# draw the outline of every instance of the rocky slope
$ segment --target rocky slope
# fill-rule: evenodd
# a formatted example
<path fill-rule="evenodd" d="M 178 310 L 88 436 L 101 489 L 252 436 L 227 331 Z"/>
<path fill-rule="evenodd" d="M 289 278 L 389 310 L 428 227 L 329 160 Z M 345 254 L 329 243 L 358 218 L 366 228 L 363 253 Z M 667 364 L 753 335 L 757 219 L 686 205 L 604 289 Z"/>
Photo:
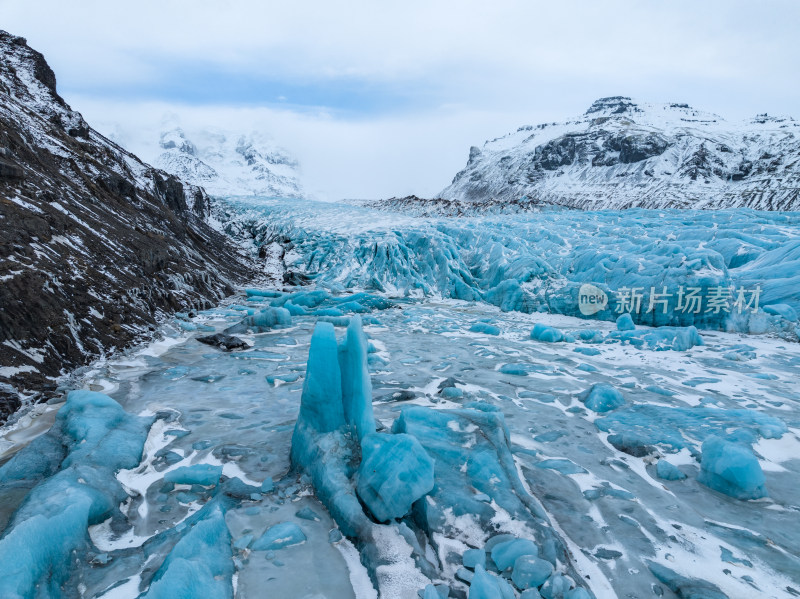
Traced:
<path fill-rule="evenodd" d="M 246 136 L 211 130 L 194 131 L 190 135 L 180 128 L 175 128 L 162 133 L 160 137 L 160 153 L 153 161 L 154 165 L 193 184 L 204 187 L 210 194 L 219 196 L 238 195 L 254 195 L 280 197 L 302 197 L 303 193 L 299 179 L 297 161 L 284 150 L 276 146 L 269 140 L 256 134 Z"/>
<path fill-rule="evenodd" d="M 152 327 L 162 313 L 210 305 L 232 291 L 232 284 L 250 274 L 226 238 L 209 227 L 204 219 L 209 209 L 208 197 L 201 188 L 183 184 L 176 177 L 151 167 L 94 131 L 56 92 L 56 77 L 41 54 L 30 48 L 23 38 L 0 32 L 0 421 L 20 405 L 20 400 L 45 398 L 55 390 L 55 376 L 132 341 Z"/>
<path fill-rule="evenodd" d="M 790 118 L 777 118 L 761 115 L 742 123 L 730 123 L 718 116 L 693 109 L 685 104 L 638 104 L 623 96 L 597 100 L 582 117 L 566 122 L 523 127 L 510 134 L 485 143 L 482 148 L 471 147 L 467 165 L 440 194 L 442 201 L 487 204 L 509 201 L 585 209 L 664 208 L 695 208 L 710 209 L 743 207 L 767 210 L 800 210 L 800 124 Z"/>

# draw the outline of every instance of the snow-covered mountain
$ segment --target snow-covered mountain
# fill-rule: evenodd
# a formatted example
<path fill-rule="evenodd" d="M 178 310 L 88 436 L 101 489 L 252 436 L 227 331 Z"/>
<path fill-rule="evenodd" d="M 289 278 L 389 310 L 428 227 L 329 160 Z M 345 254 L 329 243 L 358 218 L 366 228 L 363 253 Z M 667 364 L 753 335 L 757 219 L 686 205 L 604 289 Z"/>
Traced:
<path fill-rule="evenodd" d="M 599 99 L 582 116 L 566 122 L 521 127 L 517 131 L 485 143 L 482 148 L 471 147 L 467 165 L 440 194 L 444 200 L 475 203 L 524 202 L 584 209 L 661 208 L 703 208 L 744 207 L 768 210 L 800 210 L 800 124 L 791 118 L 776 118 L 764 114 L 740 123 L 728 122 L 716 115 L 696 110 L 685 104 L 639 104 L 624 96 Z"/>
<path fill-rule="evenodd" d="M 159 143 L 161 152 L 154 161 L 154 165 L 191 183 L 203 187 L 209 194 L 217 196 L 236 195 L 253 195 L 287 197 L 302 197 L 303 193 L 299 178 L 299 167 L 297 161 L 284 150 L 268 139 L 258 134 L 241 135 L 215 130 L 202 130 L 189 133 L 178 127 L 162 132 Z"/>
<path fill-rule="evenodd" d="M 228 239 L 208 225 L 209 199 L 205 192 L 149 165 L 95 131 L 56 91 L 56 77 L 42 55 L 28 46 L 25 39 L 0 31 L 0 422 L 25 399 L 44 398 L 55 393 L 57 376 L 132 342 L 154 328 L 161 315 L 213 304 L 232 291 L 232 286 L 251 274 Z"/>

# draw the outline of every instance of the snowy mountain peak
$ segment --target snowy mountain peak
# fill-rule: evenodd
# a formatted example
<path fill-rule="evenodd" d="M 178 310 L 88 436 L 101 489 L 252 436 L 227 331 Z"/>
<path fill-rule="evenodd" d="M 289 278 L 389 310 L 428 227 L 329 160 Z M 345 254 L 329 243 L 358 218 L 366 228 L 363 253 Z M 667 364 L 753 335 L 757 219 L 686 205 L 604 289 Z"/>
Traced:
<path fill-rule="evenodd" d="M 167 150 L 176 149 L 180 152 L 193 156 L 196 156 L 197 150 L 193 143 L 186 139 L 185 135 L 180 128 L 178 128 L 162 133 L 159 144 L 162 149 Z"/>
<path fill-rule="evenodd" d="M 594 102 L 585 113 L 587 115 L 596 115 L 599 113 L 606 115 L 621 114 L 633 111 L 640 111 L 636 104 L 631 101 L 631 97 L 615 96 L 598 99 Z"/>
<path fill-rule="evenodd" d="M 596 100 L 583 115 L 567 122 L 521 127 L 515 132 L 470 149 L 467 165 L 440 194 L 444 200 L 474 202 L 525 202 L 535 205 L 556 205 L 586 209 L 645 207 L 715 208 L 742 207 L 775 210 L 800 209 L 800 125 L 792 119 L 761 115 L 741 123 L 731 123 L 712 113 L 697 110 L 684 103 L 656 104 L 634 102 L 630 97 L 617 96 Z"/>
<path fill-rule="evenodd" d="M 231 285 L 249 272 L 228 240 L 206 223 L 210 203 L 205 192 L 147 164 L 96 131 L 58 95 L 54 73 L 41 54 L 28 46 L 25 40 L 0 30 L 0 270 L 0 423 L 26 399 L 52 397 L 56 391 L 55 378 L 99 356 L 104 356 L 153 331 L 158 318 L 173 311 L 207 305 L 230 293 Z M 8 595 L 0 584 L 0 597 Z"/>
<path fill-rule="evenodd" d="M 204 187 L 210 194 L 219 196 L 252 195 L 287 197 L 302 197 L 303 193 L 299 178 L 299 164 L 288 152 L 277 146 L 267 137 L 257 134 L 242 135 L 210 129 L 188 132 L 177 127 L 161 132 L 159 145 L 162 150 L 154 162 L 159 167 L 194 184 Z"/>
<path fill-rule="evenodd" d="M 71 109 L 57 92 L 55 74 L 41 53 L 28 46 L 26 39 L 0 30 L 0 53 L 4 59 L 0 68 L 0 76 L 7 81 L 5 85 L 0 79 L 0 92 L 9 94 L 16 102 L 39 114 L 45 114 L 54 123 L 58 123 L 70 136 L 88 140 L 89 126 L 79 113 Z"/>

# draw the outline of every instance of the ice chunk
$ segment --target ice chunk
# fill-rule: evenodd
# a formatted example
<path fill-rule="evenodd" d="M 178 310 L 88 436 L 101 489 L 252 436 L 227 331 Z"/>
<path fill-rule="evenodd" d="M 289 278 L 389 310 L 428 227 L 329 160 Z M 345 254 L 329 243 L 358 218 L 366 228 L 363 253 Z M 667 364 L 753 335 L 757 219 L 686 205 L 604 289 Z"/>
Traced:
<path fill-rule="evenodd" d="M 529 364 L 519 364 L 511 363 L 509 364 L 505 364 L 500 367 L 499 372 L 506 374 L 517 376 L 528 376 L 533 370 L 533 366 Z"/>
<path fill-rule="evenodd" d="M 664 388 L 657 385 L 652 385 L 645 387 L 645 390 L 660 395 L 667 397 L 671 397 L 675 395 L 675 392 Z"/>
<path fill-rule="evenodd" d="M 179 484 L 184 484 L 191 485 L 196 484 L 206 486 L 218 485 L 222 471 L 222 466 L 217 466 L 206 464 L 197 464 L 189 466 L 183 466 L 171 471 L 167 472 L 164 477 L 164 481 Z"/>
<path fill-rule="evenodd" d="M 542 586 L 540 590 L 541 596 L 545 599 L 564 599 L 566 594 L 570 589 L 571 585 L 569 579 L 559 574 L 553 574 Z"/>
<path fill-rule="evenodd" d="M 358 471 L 358 495 L 378 521 L 382 522 L 401 517 L 408 513 L 413 503 L 429 492 L 434 487 L 434 463 L 414 436 L 406 434 L 389 435 L 374 433 L 365 437 L 362 441 L 362 461 Z"/>
<path fill-rule="evenodd" d="M 522 590 L 539 587 L 549 578 L 553 571 L 553 566 L 547 561 L 532 555 L 522 555 L 516 559 L 513 566 L 512 581 L 517 588 Z"/>
<path fill-rule="evenodd" d="M 295 513 L 295 516 L 299 518 L 311 521 L 319 522 L 322 519 L 316 513 L 307 506 L 306 506 Z"/>
<path fill-rule="evenodd" d="M 344 344 L 339 353 L 339 362 L 341 370 L 342 398 L 345 420 L 355 427 L 358 438 L 362 439 L 367 434 L 376 432 L 372 406 L 372 388 L 367 359 L 367 341 L 362 328 L 362 321 L 360 315 L 354 315 L 348 327 Z"/>
<path fill-rule="evenodd" d="M 762 306 L 765 313 L 779 316 L 791 322 L 798 322 L 798 314 L 795 309 L 787 304 L 774 304 Z"/>
<path fill-rule="evenodd" d="M 578 337 L 583 341 L 590 343 L 601 343 L 604 338 L 603 334 L 599 331 L 592 329 L 584 329 L 578 332 Z"/>
<path fill-rule="evenodd" d="M 574 352 L 589 356 L 593 356 L 600 355 L 601 351 L 595 348 L 591 347 L 578 347 L 573 350 Z"/>
<path fill-rule="evenodd" d="M 396 433 L 408 433 L 414 435 L 434 460 L 436 487 L 421 504 L 427 526 L 435 531 L 444 527 L 447 517 L 444 512 L 451 509 L 457 514 L 471 513 L 488 529 L 495 514 L 494 509 L 474 493 L 473 489 L 488 496 L 501 507 L 514 516 L 525 519 L 534 515 L 546 520 L 546 514 L 539 503 L 527 493 L 520 479 L 509 446 L 508 433 L 502 412 L 478 410 L 486 404 L 472 403 L 469 408 L 440 411 L 415 406 L 404 409 L 391 430 Z"/>
<path fill-rule="evenodd" d="M 288 299 L 296 305 L 311 309 L 311 308 L 315 308 L 331 297 L 326 290 L 318 290 L 303 292 L 297 292 L 283 298 L 284 300 Z M 279 300 L 273 301 L 273 305 L 278 305 L 278 304 L 282 298 L 277 298 Z"/>
<path fill-rule="evenodd" d="M 369 308 L 364 306 L 356 301 L 350 301 L 339 304 L 339 309 L 341 312 L 360 313 L 367 313 L 371 310 Z"/>
<path fill-rule="evenodd" d="M 479 333 L 496 336 L 500 334 L 500 328 L 494 325 L 487 323 L 483 322 L 479 322 L 472 325 L 469 330 L 471 332 Z"/>
<path fill-rule="evenodd" d="M 516 596 L 513 590 L 506 581 L 487 572 L 481 565 L 475 567 L 475 572 L 470 585 L 468 599 L 515 599 Z"/>
<path fill-rule="evenodd" d="M 306 309 L 301 306 L 296 305 L 290 301 L 288 301 L 284 304 L 284 308 L 289 312 L 291 316 L 300 316 L 305 315 L 308 313 Z"/>
<path fill-rule="evenodd" d="M 465 567 L 474 570 L 477 565 L 480 565 L 485 568 L 486 564 L 486 551 L 482 549 L 467 549 L 462 556 L 462 562 Z"/>
<path fill-rule="evenodd" d="M 336 327 L 345 327 L 349 326 L 351 320 L 350 317 L 344 316 L 322 316 L 318 318 L 318 322 L 326 322 L 331 324 Z"/>
<path fill-rule="evenodd" d="M 54 430 L 34 439 L 27 447 L 13 455 L 11 459 L 0 467 L 0 484 L 25 480 L 37 482 L 43 478 L 53 475 L 57 472 L 67 452 L 60 436 Z"/>
<path fill-rule="evenodd" d="M 355 303 L 370 310 L 386 310 L 395 307 L 395 303 L 388 299 L 379 295 L 363 292 L 347 295 L 342 297 L 333 299 L 334 303 L 339 304 L 340 308 L 345 309 L 344 306 Z"/>
<path fill-rule="evenodd" d="M 647 564 L 653 575 L 679 597 L 689 599 L 729 599 L 727 595 L 720 590 L 716 585 L 706 581 L 682 576 L 670 569 L 660 564 L 648 560 Z"/>
<path fill-rule="evenodd" d="M 463 390 L 456 387 L 444 387 L 440 392 L 443 398 L 454 399 L 463 397 Z"/>
<path fill-rule="evenodd" d="M 288 374 L 271 375 L 267 375 L 265 378 L 268 383 L 276 386 L 283 383 L 291 383 L 296 382 L 302 376 L 298 373 L 286 373 Z"/>
<path fill-rule="evenodd" d="M 250 288 L 244 290 L 248 298 L 253 297 L 275 298 L 280 297 L 284 294 L 280 291 L 276 290 L 262 289 L 254 289 Z"/>
<path fill-rule="evenodd" d="M 616 326 L 618 331 L 626 331 L 635 330 L 636 328 L 630 313 L 624 313 L 619 316 L 616 320 Z"/>
<path fill-rule="evenodd" d="M 624 344 L 629 344 L 640 348 L 658 351 L 668 350 L 681 351 L 686 351 L 695 346 L 704 345 L 702 338 L 694 326 L 687 327 L 661 327 L 654 329 L 612 331 L 606 337 L 606 341 L 619 341 Z"/>
<path fill-rule="evenodd" d="M 231 548 L 231 538 L 226 525 L 223 512 L 218 506 L 214 506 L 204 518 L 196 522 L 189 531 L 177 543 L 154 576 L 153 581 L 142 599 L 182 599 L 233 598 L 232 578 L 234 573 Z"/>
<path fill-rule="evenodd" d="M 455 573 L 455 578 L 470 585 L 474 577 L 474 572 L 462 567 L 457 569 Z"/>
<path fill-rule="evenodd" d="M 586 407 L 598 413 L 602 413 L 613 410 L 620 407 L 626 403 L 620 392 L 610 385 L 605 383 L 597 383 L 588 390 L 579 395 L 580 401 L 584 403 Z"/>
<path fill-rule="evenodd" d="M 287 547 L 300 544 L 306 542 L 306 537 L 302 530 L 297 524 L 290 522 L 283 522 L 270 527 L 261 537 L 252 544 L 253 551 L 264 551 L 281 549 Z"/>
<path fill-rule="evenodd" d="M 676 466 L 664 459 L 660 459 L 657 464 L 656 468 L 657 476 L 662 479 L 672 481 L 684 479 L 688 477 Z"/>
<path fill-rule="evenodd" d="M 233 543 L 233 547 L 241 551 L 247 549 L 254 539 L 254 536 L 251 534 L 246 534 L 238 539 Z"/>
<path fill-rule="evenodd" d="M 534 327 L 531 333 L 531 338 L 535 340 L 546 342 L 560 342 L 565 340 L 565 336 L 563 332 L 552 327 L 537 323 Z"/>
<path fill-rule="evenodd" d="M 767 491 L 765 487 L 765 478 L 758 460 L 749 448 L 734 442 L 726 441 L 712 434 L 703 442 L 702 449 L 701 471 L 698 477 L 698 481 L 715 490 L 730 496 L 743 500 L 756 499 L 767 496 Z"/>
<path fill-rule="evenodd" d="M 369 538 L 372 522 L 367 518 L 356 496 L 355 488 L 351 479 L 354 473 L 354 456 L 360 454 L 360 449 L 349 434 L 345 435 L 345 422 L 342 398 L 342 384 L 337 345 L 334 328 L 331 324 L 318 322 L 313 333 L 299 415 L 293 432 L 291 448 L 291 460 L 293 467 L 301 469 L 309 474 L 319 499 L 327 508 L 343 532 L 348 536 Z"/>
<path fill-rule="evenodd" d="M 33 466 L 32 476 L 36 480 L 57 469 L 56 473 L 34 486 L 6 527 L 6 533 L 0 541 L 0 561 L 3 571 L 0 581 L 0 597 L 61 596 L 60 585 L 71 574 L 70 559 L 86 550 L 87 528 L 112 516 L 128 496 L 114 475 L 117 471 L 136 467 L 139 463 L 148 431 L 154 419 L 137 417 L 126 413 L 120 405 L 104 394 L 88 391 L 72 391 L 58 413 L 54 424 L 45 436 L 50 440 L 32 443 L 0 469 L 0 480 L 19 480 L 20 467 Z M 46 450 L 41 461 L 31 454 Z"/>
<path fill-rule="evenodd" d="M 291 454 L 292 466 L 306 471 L 312 480 L 316 494 L 331 514 L 344 534 L 351 537 L 369 537 L 372 522 L 366 517 L 358 500 L 351 478 L 353 474 L 353 461 L 358 449 L 352 437 L 340 431 L 321 433 L 303 420 L 298 420 L 292 437 Z"/>
<path fill-rule="evenodd" d="M 515 540 L 517 538 L 514 534 L 503 533 L 492 536 L 486 543 L 484 549 L 485 551 L 490 553 L 495 547 L 503 543 Z"/>
<path fill-rule="evenodd" d="M 224 333 L 228 335 L 232 335 L 244 333 L 251 331 L 257 333 L 266 332 L 275 328 L 290 326 L 292 321 L 289 311 L 282 307 L 269 307 L 243 319 L 241 322 L 225 329 Z"/>
<path fill-rule="evenodd" d="M 344 426 L 345 422 L 342 394 L 341 374 L 338 357 L 338 348 L 334 328 L 330 323 L 317 323 L 312 336 L 298 422 L 302 422 L 320 432 L 328 432 L 336 430 Z"/>
<path fill-rule="evenodd" d="M 514 567 L 516 560 L 521 556 L 531 556 L 538 557 L 539 553 L 538 548 L 533 542 L 527 539 L 514 539 L 496 545 L 491 551 L 491 557 L 495 564 L 501 572 L 507 569 Z"/>
<path fill-rule="evenodd" d="M 677 451 L 685 447 L 699 454 L 699 448 L 694 449 L 691 439 L 703 440 L 711 434 L 725 437 L 731 429 L 746 430 L 760 434 L 763 430 L 779 436 L 787 431 L 786 424 L 780 420 L 757 410 L 739 409 L 724 409 L 709 407 L 682 408 L 648 404 L 635 404 L 620 409 L 595 421 L 597 428 L 604 431 L 631 432 L 648 444 L 664 444 Z"/>
<path fill-rule="evenodd" d="M 442 599 L 442 597 L 435 586 L 432 583 L 426 586 L 422 595 L 422 599 Z"/>

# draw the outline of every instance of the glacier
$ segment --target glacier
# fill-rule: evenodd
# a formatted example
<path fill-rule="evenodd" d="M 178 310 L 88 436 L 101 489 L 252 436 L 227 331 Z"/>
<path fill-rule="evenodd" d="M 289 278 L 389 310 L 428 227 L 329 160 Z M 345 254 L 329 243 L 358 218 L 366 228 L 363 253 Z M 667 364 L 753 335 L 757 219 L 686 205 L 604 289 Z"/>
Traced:
<path fill-rule="evenodd" d="M 577 599 L 626 597 L 787 597 L 800 590 L 800 526 L 797 522 L 800 428 L 796 380 L 800 361 L 793 282 L 799 222 L 789 213 L 640 211 L 584 213 L 557 211 L 483 217 L 421 219 L 355 205 L 333 205 L 274 198 L 232 198 L 217 207 L 220 223 L 250 252 L 280 246 L 281 266 L 298 285 L 277 281 L 243 290 L 217 307 L 179 315 L 161 326 L 162 340 L 104 359 L 60 383 L 68 399 L 39 406 L 0 430 L 0 588 L 4 597 L 77 596 L 96 598 L 304 596 L 430 598 L 500 597 Z M 650 287 L 660 294 L 694 286 L 714 290 L 719 284 L 762 289 L 758 311 L 685 314 L 668 302 L 647 313 Z M 644 286 L 641 311 L 621 320 L 615 291 Z M 580 287 L 591 283 L 608 296 L 608 307 L 587 315 L 580 310 Z M 235 348 L 199 340 L 227 331 L 238 336 Z"/>
<path fill-rule="evenodd" d="M 713 212 L 678 210 L 642 210 L 582 212 L 558 210 L 467 218 L 417 218 L 401 212 L 379 211 L 361 206 L 243 197 L 216 206 L 220 227 L 256 253 L 274 244 L 281 247 L 283 269 L 328 290 L 372 290 L 395 296 L 414 297 L 429 296 L 491 303 L 504 311 L 543 312 L 582 317 L 581 289 L 589 284 L 608 297 L 607 305 L 589 316 L 594 319 L 613 320 L 628 312 L 635 324 L 760 333 L 771 332 L 793 341 L 800 338 L 798 287 L 800 283 L 799 214 L 731 209 Z M 697 342 L 690 330 L 677 345 Z"/>

